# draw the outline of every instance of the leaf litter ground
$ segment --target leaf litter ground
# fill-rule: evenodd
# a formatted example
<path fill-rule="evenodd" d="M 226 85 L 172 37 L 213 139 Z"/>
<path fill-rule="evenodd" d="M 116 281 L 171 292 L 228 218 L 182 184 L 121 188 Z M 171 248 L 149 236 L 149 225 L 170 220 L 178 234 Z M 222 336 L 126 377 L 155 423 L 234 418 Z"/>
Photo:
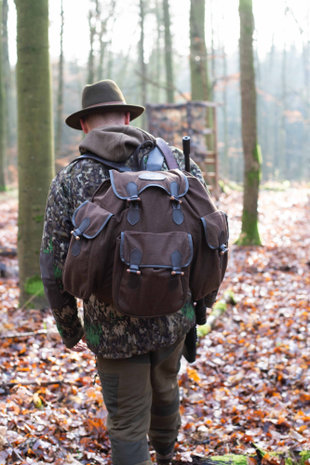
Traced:
<path fill-rule="evenodd" d="M 227 310 L 217 322 L 212 332 L 200 339 L 197 360 L 192 366 L 183 361 L 180 378 L 182 424 L 176 451 L 176 464 L 197 463 L 200 457 L 228 454 L 254 454 L 257 447 L 269 451 L 292 451 L 310 449 L 310 284 L 310 236 L 309 232 L 310 189 L 298 187 L 280 191 L 261 191 L 259 207 L 260 231 L 264 246 L 241 248 L 234 245 L 240 230 L 242 203 L 242 194 L 234 191 L 222 195 L 218 205 L 230 215 L 230 260 L 225 280 L 218 297 L 222 299 L 229 290 L 233 291 L 236 302 L 227 304 Z M 32 309 L 28 310 L 18 308 L 18 282 L 16 276 L 17 258 L 1 257 L 0 261 L 7 271 L 8 277 L 0 279 L 0 351 L 1 363 L 0 386 L 0 464 L 110 464 L 110 446 L 106 430 L 106 411 L 102 400 L 99 382 L 95 375 L 95 363 L 92 353 L 77 353 L 64 349 L 49 311 Z M 1 194 L 0 213 L 0 248 L 15 248 L 17 232 L 17 204 L 13 194 Z M 33 335 L 22 336 L 26 332 Z M 17 333 L 21 336 L 9 337 Z"/>

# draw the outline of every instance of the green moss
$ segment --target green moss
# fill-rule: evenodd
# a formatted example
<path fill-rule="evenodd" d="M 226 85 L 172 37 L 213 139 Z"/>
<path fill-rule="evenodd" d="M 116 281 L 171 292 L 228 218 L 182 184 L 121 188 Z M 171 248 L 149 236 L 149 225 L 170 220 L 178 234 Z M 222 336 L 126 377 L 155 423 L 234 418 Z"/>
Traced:
<path fill-rule="evenodd" d="M 227 289 L 224 293 L 224 298 L 225 302 L 234 306 L 237 304 L 237 300 L 233 291 L 231 290 L 233 289 Z"/>
<path fill-rule="evenodd" d="M 288 180 L 281 182 L 277 182 L 273 181 L 264 183 L 261 187 L 262 190 L 270 191 L 281 192 L 285 191 L 290 188 L 290 181 L 286 181 Z"/>
<path fill-rule="evenodd" d="M 224 456 L 220 456 L 212 457 L 211 459 L 214 463 L 218 462 L 220 463 L 224 463 L 227 465 L 233 464 L 234 465 L 247 465 L 248 461 L 246 456 L 230 454 Z"/>
<path fill-rule="evenodd" d="M 216 310 L 217 309 L 223 312 L 227 310 L 227 305 L 225 301 L 221 300 L 220 300 L 216 302 L 213 307 L 213 310 Z"/>
<path fill-rule="evenodd" d="M 33 216 L 33 220 L 37 223 L 43 223 L 44 219 L 44 215 L 40 214 L 42 215 L 38 215 L 34 217 Z"/>
<path fill-rule="evenodd" d="M 261 172 L 259 168 L 257 169 L 252 168 L 254 169 L 250 170 L 246 173 L 247 181 L 249 185 L 254 185 L 258 183 L 259 183 L 261 176 Z"/>
<path fill-rule="evenodd" d="M 304 465 L 307 460 L 310 460 L 310 451 L 304 451 L 300 452 L 301 461 L 301 465 Z"/>
<path fill-rule="evenodd" d="M 242 219 L 242 231 L 239 237 L 235 243 L 236 245 L 245 246 L 255 246 L 262 245 L 258 229 L 258 222 L 257 215 L 252 214 L 245 210 L 244 209 Z"/>
<path fill-rule="evenodd" d="M 253 159 L 255 159 L 258 163 L 260 167 L 262 164 L 262 155 L 261 148 L 259 144 L 258 143 L 255 147 L 253 154 Z"/>
<path fill-rule="evenodd" d="M 42 281 L 40 277 L 38 276 L 34 276 L 32 277 L 27 279 L 24 285 L 24 289 L 27 294 L 31 295 L 40 296 L 40 297 L 44 296 L 44 289 Z"/>
<path fill-rule="evenodd" d="M 242 455 L 229 454 L 222 456 L 214 456 L 208 457 L 207 461 L 202 461 L 202 464 L 211 465 L 211 463 L 225 465 L 247 465 L 249 457 Z M 310 451 L 303 451 L 298 454 L 293 454 L 289 451 L 285 453 L 269 452 L 267 453 L 271 456 L 276 457 L 283 459 L 284 457 L 285 465 L 305 465 L 306 461 L 310 459 Z M 257 448 L 259 456 L 263 458 L 266 452 L 260 449 L 255 446 Z M 291 455 L 291 457 L 286 457 L 287 455 Z"/>
<path fill-rule="evenodd" d="M 206 323 L 206 324 L 199 326 L 197 326 L 196 331 L 197 329 L 197 334 L 198 338 L 202 338 L 209 334 L 210 333 L 212 329 L 210 324 Z"/>
<path fill-rule="evenodd" d="M 228 190 L 225 182 L 224 182 L 221 178 L 218 182 L 219 187 L 221 191 L 221 192 L 226 193 L 228 192 Z"/>

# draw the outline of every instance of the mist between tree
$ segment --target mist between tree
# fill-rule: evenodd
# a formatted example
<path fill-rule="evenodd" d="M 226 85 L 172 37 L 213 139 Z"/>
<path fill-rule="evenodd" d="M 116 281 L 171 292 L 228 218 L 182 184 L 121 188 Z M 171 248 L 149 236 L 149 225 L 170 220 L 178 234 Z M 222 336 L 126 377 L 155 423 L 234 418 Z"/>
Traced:
<path fill-rule="evenodd" d="M 79 106 L 81 89 L 85 83 L 107 77 L 116 80 L 124 91 L 127 101 L 143 104 L 167 102 L 169 88 L 174 102 L 183 102 L 191 99 L 191 81 L 189 61 L 190 2 L 182 1 L 177 9 L 175 1 L 168 2 L 168 15 L 160 1 L 145 2 L 141 1 L 132 2 L 127 12 L 135 27 L 129 26 L 122 48 L 116 46 L 119 32 L 118 21 L 123 21 L 121 1 L 117 0 L 100 2 L 91 0 L 81 10 L 88 12 L 83 33 L 86 52 L 81 49 L 81 56 L 85 55 L 85 60 L 72 59 L 75 40 L 72 33 L 79 34 L 67 17 L 70 12 L 67 4 L 60 1 L 50 5 L 50 46 L 54 57 L 56 48 L 61 49 L 60 58 L 52 59 L 55 144 L 57 161 L 60 166 L 72 155 L 81 136 L 63 125 L 63 118 Z M 282 26 L 295 25 L 296 34 L 290 43 L 279 44 L 274 35 L 268 50 L 262 27 L 260 7 L 253 0 L 253 11 L 258 15 L 258 24 L 254 37 L 258 139 L 263 157 L 262 181 L 279 180 L 301 181 L 309 179 L 310 151 L 309 137 L 310 131 L 310 66 L 309 21 L 301 23 L 302 2 L 275 2 L 279 20 Z M 227 6 L 226 10 L 214 1 L 206 0 L 205 5 L 205 30 L 207 58 L 205 65 L 208 75 L 208 99 L 218 104 L 217 119 L 219 166 L 219 176 L 242 184 L 243 178 L 243 158 L 241 132 L 240 80 L 237 30 L 238 26 L 238 4 Z M 8 30 L 4 26 L 4 56 L 5 92 L 8 97 L 7 113 L 7 176 L 9 184 L 16 181 L 16 170 L 13 165 L 16 157 L 16 118 L 15 65 L 9 69 L 8 41 L 11 49 L 14 34 L 6 35 Z M 14 3 L 3 0 L 4 22 L 6 22 L 8 3 L 11 22 L 14 17 Z M 228 14 L 231 18 L 231 41 L 227 42 L 229 32 L 223 32 L 223 27 L 228 27 Z M 168 86 L 166 70 L 170 60 L 170 71 Z M 147 128 L 147 122 L 141 120 L 136 123 Z M 263 41 L 265 54 L 258 53 Z M 194 58 L 197 62 L 205 58 L 197 54 Z M 172 55 L 167 57 L 167 40 Z M 268 23 L 266 18 L 266 35 L 270 34 Z M 185 31 L 180 36 L 180 24 Z M 310 8 L 305 6 L 305 15 Z"/>

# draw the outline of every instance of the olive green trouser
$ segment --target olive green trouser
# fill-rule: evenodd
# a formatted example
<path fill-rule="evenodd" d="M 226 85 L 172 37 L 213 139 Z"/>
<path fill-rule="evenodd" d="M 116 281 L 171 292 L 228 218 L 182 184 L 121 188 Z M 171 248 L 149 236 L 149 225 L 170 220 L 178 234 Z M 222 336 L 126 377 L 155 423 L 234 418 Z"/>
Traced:
<path fill-rule="evenodd" d="M 180 425 L 178 380 L 177 379 L 184 342 L 183 339 L 172 346 L 163 348 L 156 351 L 126 359 L 106 359 L 101 356 L 97 356 L 97 366 L 102 386 L 104 402 L 108 411 L 107 427 L 112 449 L 112 465 L 151 465 L 147 436 L 148 435 L 155 450 L 164 455 L 172 451 L 175 443 Z"/>

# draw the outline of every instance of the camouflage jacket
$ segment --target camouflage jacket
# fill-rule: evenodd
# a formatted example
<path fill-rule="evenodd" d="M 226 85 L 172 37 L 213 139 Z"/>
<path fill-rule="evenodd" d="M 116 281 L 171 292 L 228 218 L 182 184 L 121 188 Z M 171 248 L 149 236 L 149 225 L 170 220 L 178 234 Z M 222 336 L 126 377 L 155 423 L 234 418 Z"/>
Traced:
<path fill-rule="evenodd" d="M 41 272 L 46 294 L 56 322 L 57 327 L 64 343 L 68 348 L 72 348 L 85 335 L 88 346 L 95 354 L 100 354 L 107 358 L 125 358 L 155 350 L 160 347 L 171 345 L 188 332 L 195 322 L 194 309 L 190 301 L 181 309 L 172 315 L 145 319 L 129 317 L 119 313 L 113 306 L 100 302 L 93 296 L 83 303 L 84 317 L 82 323 L 79 317 L 76 299 L 62 289 L 62 274 L 71 236 L 72 225 L 71 220 L 74 210 L 87 199 L 91 198 L 95 190 L 108 176 L 108 170 L 100 163 L 91 159 L 84 159 L 73 162 L 59 172 L 52 182 L 47 202 L 40 258 Z M 130 164 L 130 156 L 137 147 L 146 140 L 155 138 L 142 130 L 127 125 L 92 130 L 84 139 L 80 147 L 80 153 L 94 153 L 108 160 Z M 172 147 L 173 152 L 181 170 L 184 169 L 184 157 L 181 151 Z M 201 172 L 197 165 L 191 161 L 191 172 L 205 185 Z M 164 162 L 163 169 L 168 169 Z"/>

